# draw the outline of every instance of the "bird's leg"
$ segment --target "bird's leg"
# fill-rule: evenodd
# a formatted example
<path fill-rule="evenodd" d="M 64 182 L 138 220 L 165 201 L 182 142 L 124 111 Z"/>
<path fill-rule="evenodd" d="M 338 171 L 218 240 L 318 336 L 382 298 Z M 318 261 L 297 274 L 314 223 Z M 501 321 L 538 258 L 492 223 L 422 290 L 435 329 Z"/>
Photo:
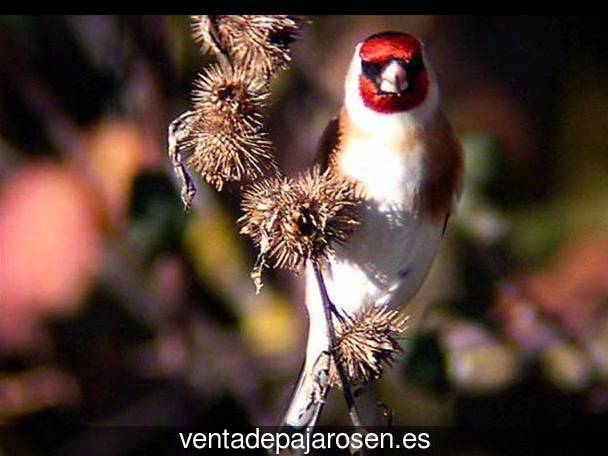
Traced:
<path fill-rule="evenodd" d="M 182 201 L 186 212 L 190 209 L 193 199 L 196 193 L 196 188 L 192 180 L 187 171 L 180 154 L 180 144 L 189 137 L 193 120 L 196 112 L 190 111 L 186 111 L 170 123 L 168 130 L 168 155 L 172 164 L 174 173 L 180 186 L 180 192 Z"/>
<path fill-rule="evenodd" d="M 331 352 L 327 351 L 322 351 L 319 355 L 312 369 L 314 382 L 314 388 L 311 394 L 310 401 L 306 408 L 307 409 L 317 403 L 324 403 L 329 387 L 326 379 L 330 376 L 331 360 Z"/>

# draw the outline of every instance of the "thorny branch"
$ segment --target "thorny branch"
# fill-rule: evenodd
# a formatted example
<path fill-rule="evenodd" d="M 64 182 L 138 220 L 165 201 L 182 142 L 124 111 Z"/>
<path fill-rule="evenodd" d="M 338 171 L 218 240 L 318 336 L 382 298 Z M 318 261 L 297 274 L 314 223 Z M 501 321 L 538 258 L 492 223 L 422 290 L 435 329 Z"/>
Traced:
<path fill-rule="evenodd" d="M 290 59 L 288 47 L 299 27 L 299 20 L 291 16 L 270 16 L 195 16 L 193 26 L 195 40 L 200 43 L 202 51 L 212 51 L 219 63 L 208 67 L 200 74 L 193 97 L 193 109 L 182 114 L 170 124 L 168 134 L 168 152 L 186 211 L 190 208 L 197 189 L 187 171 L 189 167 L 220 192 L 225 182 L 254 181 L 243 193 L 242 207 L 244 214 L 239 220 L 242 234 L 247 234 L 259 249 L 260 255 L 252 276 L 258 287 L 259 274 L 267 256 L 274 262 L 274 267 L 286 267 L 295 271 L 307 261 L 312 262 L 323 300 L 324 316 L 328 327 L 330 342 L 328 358 L 331 369 L 332 359 L 338 373 L 338 384 L 342 389 L 352 423 L 360 432 L 365 433 L 344 365 L 337 353 L 338 347 L 334 319 L 342 328 L 353 324 L 339 313 L 329 298 L 320 268 L 331 252 L 333 243 L 344 242 L 359 223 L 357 206 L 362 197 L 356 184 L 316 168 L 293 179 L 283 177 L 274 159 L 272 145 L 264 128 L 262 110 L 269 95 L 269 80 L 278 68 L 286 68 Z M 265 174 L 263 168 L 274 173 L 270 178 L 255 182 Z M 181 154 L 192 147 L 189 157 Z"/>
<path fill-rule="evenodd" d="M 343 393 L 348 409 L 351 421 L 356 428 L 362 432 L 365 433 L 359 413 L 345 372 L 343 367 L 335 353 L 337 342 L 333 319 L 333 315 L 336 311 L 334 306 L 329 297 L 322 273 L 318 266 L 313 265 L 318 285 L 321 293 L 330 342 L 330 351 L 335 363 L 337 371 L 338 371 Z"/>
<path fill-rule="evenodd" d="M 232 69 L 232 63 L 229 54 L 223 46 L 221 40 L 218 35 L 217 22 L 217 16 L 213 15 L 209 15 L 209 37 L 213 45 L 218 51 L 216 56 L 221 66 L 226 70 Z"/>

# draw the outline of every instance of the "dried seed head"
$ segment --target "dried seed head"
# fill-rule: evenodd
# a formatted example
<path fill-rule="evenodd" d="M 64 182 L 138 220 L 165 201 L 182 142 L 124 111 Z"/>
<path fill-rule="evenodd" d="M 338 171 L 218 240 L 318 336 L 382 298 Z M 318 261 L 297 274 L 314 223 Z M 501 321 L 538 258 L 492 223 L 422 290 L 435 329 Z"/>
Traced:
<path fill-rule="evenodd" d="M 385 365 L 391 365 L 401 348 L 397 339 L 406 330 L 408 317 L 401 314 L 395 310 L 391 310 L 386 306 L 381 307 L 369 306 L 347 318 L 344 323 L 337 323 L 336 328 L 336 334 L 337 344 L 335 353 L 344 370 L 350 384 L 364 384 L 381 377 Z M 329 383 L 333 387 L 342 385 L 334 362 L 332 360 Z"/>
<path fill-rule="evenodd" d="M 244 191 L 242 205 L 244 214 L 239 220 L 242 234 L 248 235 L 261 252 L 253 274 L 258 280 L 261 270 L 268 259 L 274 267 L 287 268 L 296 271 L 307 260 L 320 264 L 331 254 L 334 245 L 345 241 L 359 223 L 357 209 L 361 196 L 358 186 L 353 182 L 336 176 L 328 172 L 322 173 L 317 167 L 293 179 L 287 178 L 272 178 L 253 185 Z"/>
<path fill-rule="evenodd" d="M 210 52 L 216 55 L 220 52 L 215 41 L 214 37 L 211 36 L 211 23 L 210 16 L 197 15 L 193 16 L 190 16 L 190 28 L 192 32 L 192 37 L 194 40 L 200 47 L 203 54 Z"/>
<path fill-rule="evenodd" d="M 191 18 L 191 30 L 193 39 L 200 47 L 202 53 L 204 54 L 209 52 L 217 56 L 221 51 L 218 46 L 219 42 L 217 34 L 213 37 L 212 32 L 217 16 L 201 15 L 193 15 Z"/>
<path fill-rule="evenodd" d="M 262 176 L 267 171 L 276 169 L 272 151 L 272 144 L 268 139 L 263 127 L 261 111 L 270 95 L 261 84 L 251 80 L 244 72 L 237 69 L 224 71 L 219 65 L 215 64 L 207 67 L 196 81 L 193 94 L 195 118 L 191 124 L 189 137 L 181 148 L 194 150 L 187 160 L 187 164 L 201 174 L 206 181 L 220 190 L 225 182 L 239 181 L 246 177 L 252 179 Z"/>
<path fill-rule="evenodd" d="M 195 88 L 193 92 L 194 110 L 198 112 L 204 117 L 209 117 L 214 121 L 220 123 L 223 129 L 224 124 L 233 123 L 235 128 L 240 128 L 246 131 L 257 131 L 262 125 L 262 119 L 261 110 L 266 106 L 270 94 L 262 83 L 251 80 L 245 71 L 237 69 L 222 69 L 220 65 L 214 64 L 207 66 L 195 82 Z"/>
<path fill-rule="evenodd" d="M 201 46 L 203 52 L 211 51 L 216 55 L 226 53 L 233 63 L 250 71 L 256 76 L 267 79 L 279 68 L 287 68 L 290 61 L 289 46 L 295 39 L 302 21 L 298 16 L 286 15 L 219 15 L 215 16 L 192 16 L 193 37 Z"/>

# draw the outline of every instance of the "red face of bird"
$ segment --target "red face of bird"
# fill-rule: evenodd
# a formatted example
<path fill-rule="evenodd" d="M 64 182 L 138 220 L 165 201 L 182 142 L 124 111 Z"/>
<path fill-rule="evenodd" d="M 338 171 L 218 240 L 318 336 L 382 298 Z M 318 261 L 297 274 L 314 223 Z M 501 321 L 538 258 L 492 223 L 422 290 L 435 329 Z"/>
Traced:
<path fill-rule="evenodd" d="M 429 93 L 431 82 L 424 58 L 422 44 L 416 37 L 400 32 L 383 32 L 370 36 L 359 45 L 354 59 L 360 61 L 357 66 L 351 67 L 351 71 L 356 71 L 358 75 L 357 82 L 359 95 L 365 106 L 375 112 L 389 114 L 410 111 L 424 103 Z"/>

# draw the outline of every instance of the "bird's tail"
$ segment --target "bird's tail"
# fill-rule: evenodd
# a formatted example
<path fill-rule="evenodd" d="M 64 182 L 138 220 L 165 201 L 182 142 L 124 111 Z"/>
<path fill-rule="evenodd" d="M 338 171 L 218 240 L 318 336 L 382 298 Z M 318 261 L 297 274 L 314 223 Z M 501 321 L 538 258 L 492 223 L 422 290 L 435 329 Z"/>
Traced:
<path fill-rule="evenodd" d="M 311 429 L 315 426 L 320 414 L 329 389 L 330 345 L 328 331 L 322 301 L 313 271 L 307 270 L 306 303 L 309 319 L 309 326 L 307 343 L 306 356 L 301 372 L 286 413 L 283 419 L 282 426 L 296 430 Z"/>

